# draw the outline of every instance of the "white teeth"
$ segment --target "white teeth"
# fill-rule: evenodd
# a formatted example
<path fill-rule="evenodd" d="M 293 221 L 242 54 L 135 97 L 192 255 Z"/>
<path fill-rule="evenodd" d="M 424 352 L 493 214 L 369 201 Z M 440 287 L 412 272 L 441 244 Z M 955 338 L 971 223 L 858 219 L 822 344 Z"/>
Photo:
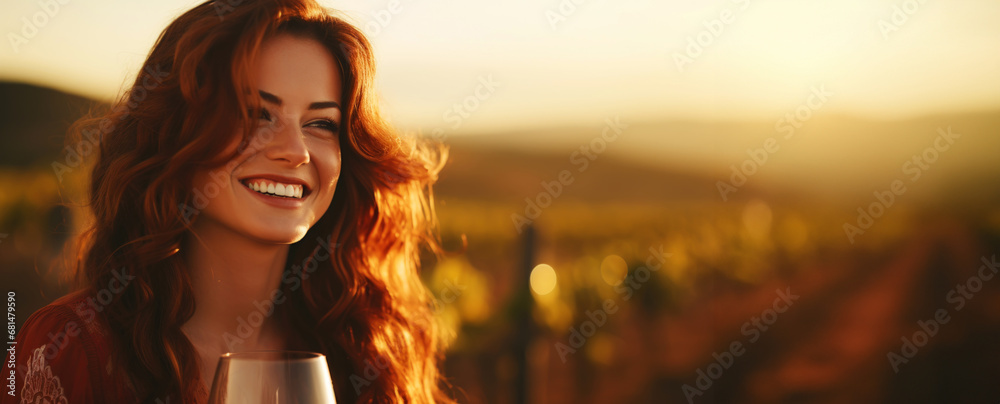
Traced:
<path fill-rule="evenodd" d="M 265 194 L 269 194 L 292 198 L 301 198 L 304 191 L 303 185 L 293 184 L 269 183 L 265 181 L 255 181 L 246 183 L 247 187 L 255 191 Z"/>

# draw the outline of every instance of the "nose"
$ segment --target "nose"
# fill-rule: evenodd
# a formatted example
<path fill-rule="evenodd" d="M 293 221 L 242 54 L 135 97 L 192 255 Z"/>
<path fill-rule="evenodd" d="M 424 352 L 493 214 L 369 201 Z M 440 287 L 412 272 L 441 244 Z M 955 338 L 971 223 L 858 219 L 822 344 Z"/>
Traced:
<path fill-rule="evenodd" d="M 280 122 L 275 125 L 264 129 L 271 132 L 271 140 L 266 143 L 264 154 L 268 159 L 278 161 L 288 165 L 294 168 L 309 163 L 310 159 L 309 152 L 302 132 L 298 125 L 290 124 L 286 122 Z M 265 132 L 264 136 L 268 136 Z"/>

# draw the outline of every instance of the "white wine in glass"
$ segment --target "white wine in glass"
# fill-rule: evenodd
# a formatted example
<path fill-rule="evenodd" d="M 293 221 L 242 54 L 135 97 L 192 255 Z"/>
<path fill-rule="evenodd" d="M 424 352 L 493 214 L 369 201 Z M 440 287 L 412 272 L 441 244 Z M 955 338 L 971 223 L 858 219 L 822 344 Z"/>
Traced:
<path fill-rule="evenodd" d="M 208 402 L 214 404 L 287 404 L 302 403 L 335 404 L 335 397 L 331 378 L 325 356 L 317 353 L 293 351 L 262 351 L 258 352 L 227 353 L 221 356 L 214 377 Z"/>

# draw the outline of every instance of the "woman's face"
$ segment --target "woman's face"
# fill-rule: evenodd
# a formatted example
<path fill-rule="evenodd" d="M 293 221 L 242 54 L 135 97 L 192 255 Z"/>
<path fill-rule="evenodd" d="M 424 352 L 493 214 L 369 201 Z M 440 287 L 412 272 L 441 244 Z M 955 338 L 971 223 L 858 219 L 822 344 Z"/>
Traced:
<path fill-rule="evenodd" d="M 330 206 L 341 168 L 340 133 L 342 81 L 336 60 L 325 47 L 315 40 L 285 35 L 280 35 L 265 42 L 255 65 L 255 75 L 262 107 L 254 136 L 244 151 L 223 167 L 196 173 L 194 180 L 195 190 L 202 193 L 207 201 L 195 223 L 195 228 L 220 227 L 265 243 L 293 243 L 303 238 L 310 227 L 315 224 Z M 213 182 L 219 190 L 213 198 L 209 192 Z M 226 135 L 239 139 L 239 128 L 234 128 L 234 132 Z"/>

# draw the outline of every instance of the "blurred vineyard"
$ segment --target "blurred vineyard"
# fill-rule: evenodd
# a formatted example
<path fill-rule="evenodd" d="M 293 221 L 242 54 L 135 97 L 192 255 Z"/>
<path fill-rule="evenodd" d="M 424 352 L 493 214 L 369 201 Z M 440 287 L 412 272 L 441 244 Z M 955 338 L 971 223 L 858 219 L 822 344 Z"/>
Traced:
<path fill-rule="evenodd" d="M 448 369 L 473 402 L 514 402 L 518 357 L 508 349 L 524 330 L 515 329 L 522 304 L 532 306 L 533 336 L 526 358 L 530 402 L 687 402 L 681 386 L 695 384 L 696 372 L 714 361 L 712 354 L 724 352 L 733 341 L 748 342 L 741 326 L 770 307 L 776 291 L 788 288 L 802 299 L 776 322 L 697 402 L 991 402 L 999 390 L 987 377 L 999 373 L 1000 351 L 989 340 L 1000 336 L 1000 285 L 989 284 L 941 335 L 895 375 L 886 354 L 900 350 L 900 338 L 916 331 L 917 321 L 930 318 L 936 309 L 951 307 L 945 300 L 946 291 L 967 278 L 997 249 L 1000 233 L 997 211 L 972 221 L 946 213 L 900 208 L 887 215 L 854 245 L 846 243 L 843 209 L 806 204 L 771 205 L 756 198 L 745 203 L 688 203 L 653 205 L 569 205 L 550 210 L 538 224 L 538 262 L 550 265 L 558 276 L 554 290 L 544 295 L 517 290 L 529 272 L 521 264 L 523 249 L 508 215 L 519 207 L 446 200 L 440 212 L 446 240 L 465 233 L 470 243 L 464 255 L 441 262 L 429 277 L 429 286 L 443 300 L 462 287 L 455 300 L 442 308 L 442 317 L 457 334 Z M 609 299 L 621 308 L 563 363 L 556 344 L 570 345 L 570 335 Z M 660 247 L 671 256 L 642 283 L 638 273 L 650 257 L 649 249 Z M 633 282 L 621 282 L 626 272 Z"/>

